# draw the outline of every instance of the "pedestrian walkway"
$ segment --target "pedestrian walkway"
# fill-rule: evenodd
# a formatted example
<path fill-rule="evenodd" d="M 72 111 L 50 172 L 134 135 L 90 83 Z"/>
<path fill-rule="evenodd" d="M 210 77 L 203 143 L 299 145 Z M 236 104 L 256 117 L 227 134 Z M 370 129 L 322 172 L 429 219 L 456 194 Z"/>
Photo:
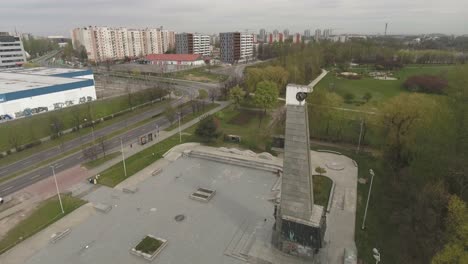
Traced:
<path fill-rule="evenodd" d="M 128 144 L 123 146 L 123 151 L 125 158 L 127 158 L 137 153 L 158 143 L 170 137 L 179 133 L 179 128 L 178 127 L 170 131 L 163 131 L 164 127 L 160 127 L 159 132 L 155 131 L 156 136 L 154 140 L 144 145 L 140 145 L 135 143 Z M 122 161 L 122 155 L 108 161 L 97 167 L 90 170 L 91 175 L 96 175 L 110 167 Z M 231 103 L 228 102 L 216 102 L 220 105 L 204 114 L 204 116 L 213 114 L 220 111 L 226 107 Z M 180 126 L 180 131 L 182 131 L 200 122 L 201 118 L 196 118 Z M 116 148 L 108 152 L 121 151 L 121 148 Z"/>

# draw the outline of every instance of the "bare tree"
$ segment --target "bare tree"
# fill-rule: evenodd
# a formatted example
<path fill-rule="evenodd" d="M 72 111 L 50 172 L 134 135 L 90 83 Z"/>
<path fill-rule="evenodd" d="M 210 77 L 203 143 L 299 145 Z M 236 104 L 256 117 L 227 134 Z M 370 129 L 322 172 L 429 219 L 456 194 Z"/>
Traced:
<path fill-rule="evenodd" d="M 128 100 L 128 104 L 131 108 L 133 105 L 133 96 L 132 92 L 131 87 L 128 83 L 125 88 L 126 94 L 127 92 Z"/>
<path fill-rule="evenodd" d="M 74 111 L 72 111 L 72 117 L 73 127 L 75 127 L 76 131 L 79 131 L 80 129 L 80 125 L 82 120 L 81 111 L 81 106 L 79 106 L 74 108 Z"/>
<path fill-rule="evenodd" d="M 17 132 L 13 129 L 9 131 L 8 139 L 10 146 L 16 150 L 18 150 L 18 148 L 22 143 L 21 144 L 22 140 L 21 133 L 19 133 Z"/>
<path fill-rule="evenodd" d="M 213 104 L 215 100 L 218 96 L 218 90 L 215 88 L 211 88 L 210 90 L 209 88 L 208 94 L 209 92 L 209 97 Z"/>
<path fill-rule="evenodd" d="M 101 137 L 97 139 L 97 143 L 100 149 L 100 152 L 103 153 L 104 158 L 106 155 L 106 153 L 109 147 L 109 143 L 110 142 L 106 141 L 105 137 Z"/>
<path fill-rule="evenodd" d="M 61 132 L 63 128 L 63 123 L 61 119 L 56 115 L 54 115 L 50 117 L 50 127 L 52 135 L 52 137 L 57 138 L 61 136 Z"/>

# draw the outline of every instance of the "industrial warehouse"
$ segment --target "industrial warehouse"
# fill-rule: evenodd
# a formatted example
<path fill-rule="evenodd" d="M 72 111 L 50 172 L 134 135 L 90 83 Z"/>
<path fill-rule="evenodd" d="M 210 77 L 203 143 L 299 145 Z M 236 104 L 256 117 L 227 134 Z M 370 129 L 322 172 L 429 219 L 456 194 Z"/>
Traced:
<path fill-rule="evenodd" d="M 66 69 L 56 68 L 45 68 L 44 67 L 25 69 L 23 68 L 0 71 L 0 121 L 18 118 L 48 111 L 59 109 L 70 106 L 91 101 L 96 100 L 96 95 L 93 72 L 89 70 Z"/>

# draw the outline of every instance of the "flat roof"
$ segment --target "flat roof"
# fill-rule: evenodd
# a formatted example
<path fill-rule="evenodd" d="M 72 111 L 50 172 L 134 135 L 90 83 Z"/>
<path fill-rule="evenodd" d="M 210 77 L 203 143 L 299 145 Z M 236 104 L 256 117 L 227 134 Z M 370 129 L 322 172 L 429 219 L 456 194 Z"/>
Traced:
<path fill-rule="evenodd" d="M 87 73 L 93 73 L 88 69 L 83 69 L 61 68 L 56 68 L 40 67 L 26 68 L 22 68 L 18 67 L 20 68 L 10 68 L 3 70 L 0 71 L 0 73 L 11 73 L 22 74 L 41 75 L 48 76 L 61 75 L 73 73 L 84 73 L 81 75 L 85 75 Z M 69 77 L 67 76 L 62 76 L 65 77 Z"/>
<path fill-rule="evenodd" d="M 62 77 L 40 75 L 28 74 L 22 74 L 6 72 L 0 72 L 0 94 L 6 94 L 15 92 L 28 90 L 47 87 L 57 85 L 73 83 L 83 81 L 83 79 L 66 78 Z"/>
<path fill-rule="evenodd" d="M 107 213 L 96 212 L 83 222 L 72 228 L 71 233 L 54 244 L 48 244 L 28 259 L 27 264 L 69 264 L 90 263 L 110 264 L 147 263 L 147 261 L 133 255 L 128 251 L 144 237 L 149 234 L 168 240 L 168 244 L 153 262 L 158 263 L 215 263 L 240 264 L 245 262 L 230 255 L 250 246 L 256 241 L 261 244 L 270 244 L 270 239 L 262 234 L 272 232 L 274 205 L 268 200 L 273 198 L 271 190 L 278 178 L 276 174 L 254 169 L 195 158 L 179 158 L 164 168 L 161 174 L 148 178 L 137 185 L 138 192 L 131 194 L 103 186 L 83 198 L 95 204 L 101 203 L 112 206 L 112 210 Z M 189 198 L 190 194 L 200 187 L 217 191 L 214 197 L 208 202 L 197 201 Z M 186 218 L 178 223 L 174 217 L 181 214 Z M 296 263 L 290 261 L 282 263 Z"/>

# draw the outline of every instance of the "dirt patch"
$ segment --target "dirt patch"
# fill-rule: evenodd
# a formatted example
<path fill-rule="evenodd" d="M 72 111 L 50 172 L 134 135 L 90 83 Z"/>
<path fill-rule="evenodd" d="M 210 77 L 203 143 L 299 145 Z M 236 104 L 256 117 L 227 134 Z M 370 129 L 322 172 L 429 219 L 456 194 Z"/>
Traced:
<path fill-rule="evenodd" d="M 205 82 L 209 82 L 212 80 L 208 78 L 203 76 L 196 76 L 192 74 L 188 74 L 188 75 L 184 77 L 184 79 L 192 81 Z"/>
<path fill-rule="evenodd" d="M 228 122 L 229 124 L 238 125 L 244 125 L 249 123 L 253 119 L 257 117 L 260 117 L 261 113 L 261 112 L 258 111 L 242 110 L 240 112 L 231 118 Z"/>

